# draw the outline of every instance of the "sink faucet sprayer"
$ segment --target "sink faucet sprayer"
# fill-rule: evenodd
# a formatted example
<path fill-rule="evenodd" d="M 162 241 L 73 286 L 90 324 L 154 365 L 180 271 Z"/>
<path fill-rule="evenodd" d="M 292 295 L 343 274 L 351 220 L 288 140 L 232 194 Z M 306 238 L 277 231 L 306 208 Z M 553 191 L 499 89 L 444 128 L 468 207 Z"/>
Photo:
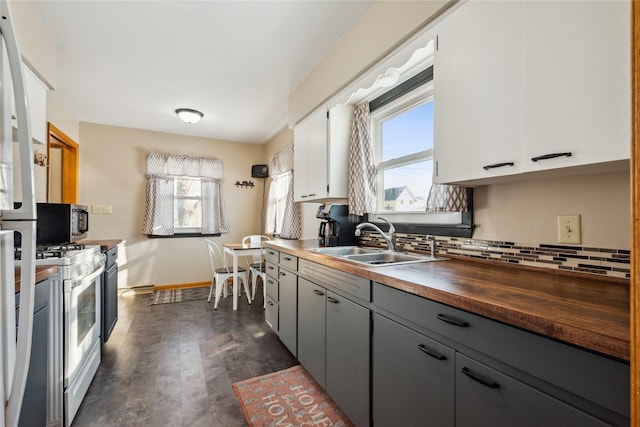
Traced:
<path fill-rule="evenodd" d="M 359 237 L 361 234 L 361 229 L 368 227 L 378 232 L 384 239 L 388 246 L 388 250 L 395 251 L 395 228 L 391 222 L 384 218 L 378 217 L 377 219 L 381 220 L 389 225 L 389 229 L 387 233 L 383 232 L 379 227 L 374 224 L 368 222 L 357 224 L 355 232 L 355 236 Z"/>

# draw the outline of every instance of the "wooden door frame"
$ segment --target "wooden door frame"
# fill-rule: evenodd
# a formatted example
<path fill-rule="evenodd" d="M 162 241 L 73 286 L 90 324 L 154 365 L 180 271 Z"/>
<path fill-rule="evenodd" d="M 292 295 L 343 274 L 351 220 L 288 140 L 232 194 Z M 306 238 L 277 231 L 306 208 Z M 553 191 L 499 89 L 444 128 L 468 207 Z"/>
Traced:
<path fill-rule="evenodd" d="M 640 1 L 632 0 L 631 42 L 632 118 L 631 165 L 631 262 L 631 302 L 630 306 L 631 314 L 631 334 L 630 338 L 631 350 L 630 358 L 631 368 L 631 426 L 640 427 L 640 311 L 640 278 L 638 274 L 640 267 L 640 222 Z"/>
<path fill-rule="evenodd" d="M 79 145 L 63 132 L 50 122 L 48 122 L 48 131 L 47 158 L 51 159 L 50 147 L 58 147 L 62 149 L 62 168 L 63 170 L 61 196 L 61 203 L 77 203 L 78 191 L 79 153 Z M 47 170 L 47 200 L 49 200 L 49 183 L 50 171 L 48 165 Z"/>

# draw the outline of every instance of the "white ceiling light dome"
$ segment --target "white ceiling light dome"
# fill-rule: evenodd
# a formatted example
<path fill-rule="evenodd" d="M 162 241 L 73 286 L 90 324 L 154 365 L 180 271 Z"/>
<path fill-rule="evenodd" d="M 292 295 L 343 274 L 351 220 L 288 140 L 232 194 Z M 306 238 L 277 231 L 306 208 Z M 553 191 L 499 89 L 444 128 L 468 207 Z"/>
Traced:
<path fill-rule="evenodd" d="M 175 112 L 183 122 L 190 124 L 194 124 L 199 122 L 203 118 L 203 113 L 199 111 L 192 109 L 185 108 L 175 109 Z"/>

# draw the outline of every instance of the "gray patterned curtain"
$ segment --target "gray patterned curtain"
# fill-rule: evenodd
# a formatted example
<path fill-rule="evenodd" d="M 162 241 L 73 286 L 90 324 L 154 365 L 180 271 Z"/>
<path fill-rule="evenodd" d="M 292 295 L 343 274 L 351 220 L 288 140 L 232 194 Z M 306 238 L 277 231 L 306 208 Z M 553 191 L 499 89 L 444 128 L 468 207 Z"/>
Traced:
<path fill-rule="evenodd" d="M 299 203 L 294 203 L 293 198 L 293 186 L 294 148 L 293 144 L 290 144 L 272 155 L 269 161 L 269 168 L 271 172 L 271 183 L 268 196 L 266 220 L 265 228 L 267 233 L 272 234 L 276 232 L 276 225 L 278 221 L 277 214 L 283 214 L 282 225 L 279 235 L 280 237 L 290 239 L 297 239 L 301 237 L 302 231 L 300 210 Z M 286 187 L 287 195 L 283 212 L 278 212 L 277 205 L 277 190 L 276 180 Z"/>
<path fill-rule="evenodd" d="M 147 156 L 146 174 L 148 179 L 147 186 L 147 201 L 143 229 L 143 233 L 149 235 L 174 235 L 174 180 L 179 177 L 192 177 L 201 179 L 202 221 L 201 234 L 229 233 L 230 225 L 221 185 L 223 174 L 222 162 L 218 159 L 194 157 L 179 155 L 169 155 L 151 152 Z"/>
<path fill-rule="evenodd" d="M 349 187 L 348 191 L 349 205 L 349 214 L 358 216 L 375 211 L 376 198 L 375 185 L 375 167 L 370 139 L 370 114 L 368 101 L 355 106 L 353 114 L 349 153 Z"/>
<path fill-rule="evenodd" d="M 466 188 L 458 185 L 438 184 L 432 184 L 428 197 L 426 211 L 430 213 L 441 212 L 449 213 L 456 212 L 464 212 L 468 211 L 467 192 Z"/>

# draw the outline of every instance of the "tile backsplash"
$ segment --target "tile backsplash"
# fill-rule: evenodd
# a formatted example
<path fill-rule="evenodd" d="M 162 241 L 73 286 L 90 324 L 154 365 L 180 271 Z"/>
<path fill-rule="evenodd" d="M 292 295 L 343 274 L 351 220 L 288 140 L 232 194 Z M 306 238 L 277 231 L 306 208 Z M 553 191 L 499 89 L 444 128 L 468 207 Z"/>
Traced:
<path fill-rule="evenodd" d="M 443 256 L 450 255 L 543 268 L 590 274 L 601 276 L 630 279 L 630 250 L 571 246 L 503 241 L 494 241 L 440 236 L 436 236 L 436 251 L 438 255 Z M 417 252 L 429 253 L 429 242 L 425 235 L 396 233 L 396 244 L 397 250 L 407 250 Z M 364 231 L 359 241 L 364 245 L 385 246 L 384 240 L 375 232 Z"/>

